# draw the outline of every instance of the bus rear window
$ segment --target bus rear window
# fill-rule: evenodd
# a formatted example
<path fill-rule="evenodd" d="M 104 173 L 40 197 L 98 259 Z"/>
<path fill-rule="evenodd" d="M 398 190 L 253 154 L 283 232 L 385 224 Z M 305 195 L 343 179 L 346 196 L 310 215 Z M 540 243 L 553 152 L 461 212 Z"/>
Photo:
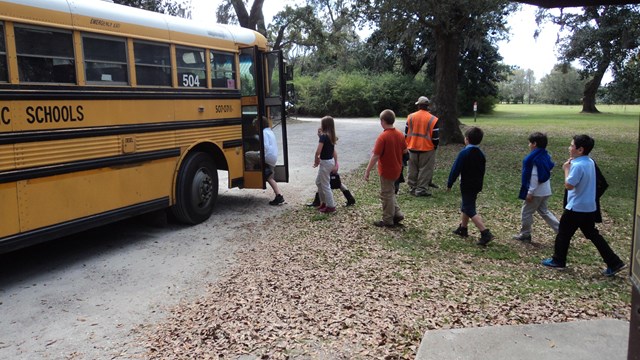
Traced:
<path fill-rule="evenodd" d="M 176 56 L 178 76 L 178 85 L 181 87 L 207 87 L 205 53 L 204 49 L 196 49 L 176 47 Z"/>
<path fill-rule="evenodd" d="M 171 86 L 171 73 L 170 50 L 169 45 L 145 43 L 141 42 L 134 42 L 134 52 L 136 68 L 136 75 L 137 85 Z"/>
<path fill-rule="evenodd" d="M 71 32 L 61 31 L 42 28 L 15 26 L 15 36 L 19 75 L 20 82 L 59 83 L 75 83 L 76 79 L 74 53 Z"/>
<path fill-rule="evenodd" d="M 7 62 L 6 51 L 5 39 L 4 24 L 0 22 L 0 82 L 8 82 Z"/>
<path fill-rule="evenodd" d="M 87 82 L 105 84 L 128 84 L 127 57 L 126 41 L 121 40 L 87 37 L 83 37 L 83 45 L 86 77 Z"/>

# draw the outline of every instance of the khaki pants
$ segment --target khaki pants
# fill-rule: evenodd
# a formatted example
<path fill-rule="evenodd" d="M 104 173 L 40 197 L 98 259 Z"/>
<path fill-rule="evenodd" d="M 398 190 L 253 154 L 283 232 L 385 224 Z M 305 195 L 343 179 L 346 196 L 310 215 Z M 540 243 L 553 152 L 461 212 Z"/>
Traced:
<path fill-rule="evenodd" d="M 523 201 L 523 205 L 521 211 L 521 222 L 522 224 L 520 234 L 531 235 L 534 213 L 537 212 L 542 218 L 553 230 L 557 234 L 559 230 L 559 222 L 555 215 L 548 210 L 547 203 L 550 196 L 533 196 L 532 200 L 531 202 Z"/>
<path fill-rule="evenodd" d="M 394 218 L 400 218 L 404 217 L 397 203 L 395 192 L 395 180 L 390 180 L 380 177 L 380 183 L 381 189 L 380 194 L 380 198 L 382 202 L 382 220 L 385 224 L 390 225 L 394 224 Z"/>
<path fill-rule="evenodd" d="M 432 181 L 433 174 L 435 166 L 435 162 L 436 150 L 421 152 L 410 152 L 409 155 L 408 170 L 407 183 L 411 192 L 417 195 L 430 194 L 429 185 Z"/>

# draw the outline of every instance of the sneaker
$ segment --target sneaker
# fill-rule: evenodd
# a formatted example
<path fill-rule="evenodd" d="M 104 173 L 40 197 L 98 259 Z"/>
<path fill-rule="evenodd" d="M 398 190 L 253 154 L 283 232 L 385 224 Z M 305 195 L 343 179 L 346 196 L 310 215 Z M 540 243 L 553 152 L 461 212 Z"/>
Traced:
<path fill-rule="evenodd" d="M 493 234 L 487 229 L 485 231 L 481 232 L 481 236 L 479 240 L 475 243 L 478 245 L 482 246 L 486 246 L 489 242 L 493 240 L 494 238 Z"/>
<path fill-rule="evenodd" d="M 553 268 L 559 270 L 564 270 L 566 267 L 558 263 L 552 258 L 546 258 L 548 259 L 543 259 L 541 262 L 542 265 L 546 267 Z"/>
<path fill-rule="evenodd" d="M 390 228 L 395 227 L 395 224 L 388 224 L 381 220 L 373 223 L 374 226 L 379 227 L 386 227 Z"/>
<path fill-rule="evenodd" d="M 281 194 L 277 194 L 273 200 L 269 202 L 269 205 L 279 205 L 284 204 L 285 201 L 282 195 Z"/>
<path fill-rule="evenodd" d="M 321 211 L 327 207 L 325 203 L 320 203 L 320 204 L 317 208 L 317 210 Z"/>
<path fill-rule="evenodd" d="M 607 277 L 612 277 L 614 276 L 621 271 L 626 267 L 626 264 L 622 263 L 620 263 L 620 264 L 614 267 L 609 267 L 604 270 L 600 273 L 603 273 L 601 274 Z"/>
<path fill-rule="evenodd" d="M 336 211 L 336 209 L 335 207 L 331 207 L 325 206 L 325 207 L 318 210 L 322 213 L 332 213 Z"/>
<path fill-rule="evenodd" d="M 463 237 L 468 237 L 468 228 L 466 227 L 459 226 L 457 229 L 452 232 L 454 234 Z"/>
<path fill-rule="evenodd" d="M 433 183 L 429 183 L 429 185 L 427 186 L 437 189 L 439 189 L 439 186 Z"/>
<path fill-rule="evenodd" d="M 524 234 L 520 233 L 518 234 L 513 236 L 512 238 L 519 241 L 529 243 L 531 242 L 531 235 L 529 234 Z"/>

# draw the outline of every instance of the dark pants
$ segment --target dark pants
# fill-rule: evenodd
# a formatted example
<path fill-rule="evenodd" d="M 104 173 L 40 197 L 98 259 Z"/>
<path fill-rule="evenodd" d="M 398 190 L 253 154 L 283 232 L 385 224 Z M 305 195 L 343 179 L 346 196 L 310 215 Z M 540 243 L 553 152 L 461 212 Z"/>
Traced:
<path fill-rule="evenodd" d="M 588 213 L 582 212 L 577 212 L 565 209 L 561 217 L 559 227 L 559 231 L 556 237 L 555 244 L 555 249 L 553 258 L 555 262 L 562 266 L 566 266 L 566 259 L 571 239 L 577 230 L 579 228 L 586 238 L 590 240 L 595 246 L 608 267 L 613 268 L 622 263 L 619 257 L 615 254 L 606 241 L 595 227 L 595 212 Z"/>

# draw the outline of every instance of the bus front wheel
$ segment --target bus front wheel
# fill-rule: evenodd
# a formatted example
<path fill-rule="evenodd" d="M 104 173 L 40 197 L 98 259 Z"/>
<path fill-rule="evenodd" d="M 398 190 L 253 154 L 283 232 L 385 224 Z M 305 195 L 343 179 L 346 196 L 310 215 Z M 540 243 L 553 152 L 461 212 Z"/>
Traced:
<path fill-rule="evenodd" d="M 204 153 L 198 152 L 188 155 L 183 162 L 178 175 L 176 187 L 176 204 L 171 208 L 174 215 L 181 222 L 189 224 L 198 224 L 208 219 L 212 213 L 218 193 L 218 179 L 216 166 L 212 158 Z"/>

